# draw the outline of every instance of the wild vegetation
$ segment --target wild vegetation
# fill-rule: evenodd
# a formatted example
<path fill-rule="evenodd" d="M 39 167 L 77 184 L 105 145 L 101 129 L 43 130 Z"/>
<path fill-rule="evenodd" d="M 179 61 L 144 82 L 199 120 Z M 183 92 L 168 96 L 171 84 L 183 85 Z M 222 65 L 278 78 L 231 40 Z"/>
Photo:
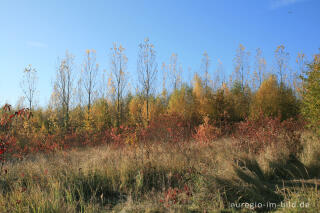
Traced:
<path fill-rule="evenodd" d="M 177 54 L 172 55 L 168 64 L 164 63 L 158 71 L 155 46 L 147 39 L 139 46 L 137 66 L 138 82 L 136 92 L 130 90 L 125 49 L 120 45 L 114 44 L 110 51 L 110 72 L 103 84 L 98 83 L 100 73 L 94 50 L 87 50 L 81 70 L 77 72 L 74 67 L 74 56 L 67 52 L 57 68 L 51 100 L 46 108 L 36 107 L 34 99 L 37 89 L 37 70 L 30 66 L 26 68 L 21 86 L 28 108 L 19 105 L 14 108 L 7 104 L 1 109 L 0 146 L 1 173 L 0 178 L 0 212 L 102 212 L 113 211 L 144 212 L 169 212 L 254 211 L 317 212 L 320 208 L 320 195 L 318 190 L 320 181 L 320 141 L 319 137 L 320 115 L 319 107 L 320 63 L 318 54 L 309 62 L 302 53 L 298 55 L 296 68 L 289 68 L 289 54 L 284 46 L 276 47 L 273 65 L 268 68 L 261 49 L 257 49 L 253 70 L 250 70 L 249 53 L 242 44 L 237 50 L 234 61 L 235 71 L 227 82 L 220 68 L 211 75 L 209 54 L 204 53 L 200 72 L 195 74 L 191 83 L 183 80 L 183 71 L 179 63 Z M 154 86 L 162 77 L 162 89 Z"/>

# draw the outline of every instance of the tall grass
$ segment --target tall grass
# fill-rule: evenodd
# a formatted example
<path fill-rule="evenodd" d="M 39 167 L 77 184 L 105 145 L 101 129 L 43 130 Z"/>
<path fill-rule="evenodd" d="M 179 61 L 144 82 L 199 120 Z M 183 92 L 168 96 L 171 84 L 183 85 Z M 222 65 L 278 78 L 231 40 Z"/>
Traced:
<path fill-rule="evenodd" d="M 302 202 L 309 203 L 309 207 L 302 210 L 316 212 L 319 208 L 320 195 L 318 191 L 319 165 L 319 140 L 306 135 L 302 152 L 296 156 L 291 155 L 288 149 L 270 146 L 263 152 L 256 154 L 238 150 L 231 139 L 222 139 L 206 144 L 194 142 L 182 143 L 156 143 L 133 146 L 119 147 L 109 145 L 92 148 L 75 149 L 68 151 L 62 151 L 52 154 L 39 154 L 28 157 L 21 161 L 8 163 L 5 167 L 6 172 L 0 176 L 0 212 L 96 212 L 119 211 L 123 210 L 129 212 L 145 211 L 162 212 L 196 212 L 225 210 L 236 211 L 262 211 L 271 210 L 265 207 L 248 209 L 244 208 L 231 208 L 232 204 L 239 203 L 270 202 L 280 204 L 284 202 Z M 277 211 L 294 211 L 298 212 L 298 208 L 282 208 L 278 206 Z"/>

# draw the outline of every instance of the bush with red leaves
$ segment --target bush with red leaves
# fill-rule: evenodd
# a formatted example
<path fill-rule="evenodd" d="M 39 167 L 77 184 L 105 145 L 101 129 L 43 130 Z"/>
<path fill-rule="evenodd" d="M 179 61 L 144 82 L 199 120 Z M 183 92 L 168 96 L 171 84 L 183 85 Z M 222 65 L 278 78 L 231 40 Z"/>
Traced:
<path fill-rule="evenodd" d="M 204 118 L 204 123 L 200 125 L 196 129 L 196 131 L 194 135 L 193 136 L 194 139 L 202 143 L 208 143 L 213 141 L 222 136 L 222 133 L 221 128 L 219 128 L 214 125 L 209 124 L 209 118 L 207 117 Z"/>
<path fill-rule="evenodd" d="M 180 115 L 171 113 L 172 114 L 164 114 L 160 116 L 156 119 L 151 121 L 149 125 L 144 129 L 141 132 L 140 136 L 142 141 L 146 142 L 151 141 L 155 141 L 172 142 L 177 143 L 175 142 L 187 141 L 191 138 L 193 130 L 194 129 L 192 123 L 181 116 Z"/>
<path fill-rule="evenodd" d="M 301 135 L 305 125 L 305 122 L 301 120 L 290 119 L 283 121 L 280 120 L 280 118 L 273 118 L 260 116 L 260 118 L 256 120 L 248 120 L 241 122 L 236 125 L 236 130 L 233 135 L 236 140 L 236 145 L 242 149 L 250 152 L 257 153 L 261 152 L 266 146 L 270 146 L 271 144 L 280 143 L 284 144 L 289 149 L 291 153 L 296 154 L 301 150 Z"/>
<path fill-rule="evenodd" d="M 192 193 L 188 185 L 186 183 L 182 189 L 176 188 L 171 188 L 171 187 L 167 189 L 164 194 L 164 199 L 161 199 L 160 202 L 164 204 L 166 208 L 176 204 L 186 204 L 191 199 L 192 195 Z"/>
<path fill-rule="evenodd" d="M 17 146 L 16 139 L 12 134 L 11 129 L 13 120 L 16 119 L 29 119 L 32 114 L 28 109 L 21 109 L 17 111 L 12 111 L 11 106 L 7 104 L 2 108 L 1 114 L 0 125 L 0 158 L 1 164 L 0 175 L 2 172 L 3 166 L 6 161 L 13 157 L 16 157 L 21 158 L 21 151 L 20 147 Z"/>

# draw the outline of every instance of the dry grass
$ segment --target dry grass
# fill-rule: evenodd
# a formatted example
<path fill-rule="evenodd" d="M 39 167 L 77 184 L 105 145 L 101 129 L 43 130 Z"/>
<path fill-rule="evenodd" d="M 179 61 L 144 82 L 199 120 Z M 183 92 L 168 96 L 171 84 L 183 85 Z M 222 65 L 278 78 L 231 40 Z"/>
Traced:
<path fill-rule="evenodd" d="M 319 178 L 319 140 L 306 135 L 302 152 L 298 157 L 291 156 L 287 149 L 276 147 L 269 147 L 265 152 L 255 155 L 242 152 L 233 147 L 231 139 L 223 139 L 207 144 L 200 144 L 195 142 L 174 144 L 166 143 L 156 143 L 119 148 L 112 146 L 103 146 L 92 148 L 73 150 L 67 152 L 61 151 L 54 154 L 46 155 L 38 154 L 18 162 L 13 162 L 6 165 L 7 173 L 0 176 L 0 212 L 106 212 L 110 211 L 141 212 L 195 212 L 229 210 L 250 211 L 246 208 L 238 209 L 230 207 L 234 203 L 272 202 L 279 204 L 283 202 L 302 202 L 309 203 L 309 207 L 302 210 L 316 213 L 319 209 L 320 194 L 318 190 L 318 182 L 304 180 Z M 277 211 L 289 211 L 298 212 L 299 208 L 277 208 Z M 268 209 L 264 208 L 249 209 L 259 211 Z"/>

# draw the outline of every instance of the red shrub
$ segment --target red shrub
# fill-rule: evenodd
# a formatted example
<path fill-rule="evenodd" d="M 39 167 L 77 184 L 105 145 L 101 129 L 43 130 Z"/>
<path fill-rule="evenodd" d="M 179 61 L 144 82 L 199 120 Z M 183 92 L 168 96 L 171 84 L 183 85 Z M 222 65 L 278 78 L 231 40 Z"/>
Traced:
<path fill-rule="evenodd" d="M 151 121 L 149 125 L 145 129 L 141 131 L 140 138 L 143 142 L 152 141 L 177 142 L 186 141 L 190 139 L 192 134 L 193 128 L 190 122 L 184 119 L 180 116 L 177 114 L 163 114 L 156 119 Z"/>
<path fill-rule="evenodd" d="M 164 194 L 164 199 L 161 199 L 160 202 L 164 203 L 165 206 L 168 207 L 175 204 L 186 204 L 190 199 L 192 195 L 190 188 L 185 184 L 183 188 L 182 189 L 176 188 L 171 188 L 171 187 L 167 189 Z"/>
<path fill-rule="evenodd" d="M 17 146 L 16 139 L 12 134 L 12 130 L 11 129 L 13 120 L 16 118 L 17 119 L 29 119 L 31 115 L 32 115 L 30 111 L 26 109 L 22 109 L 17 111 L 12 111 L 10 105 L 6 104 L 2 109 L 1 115 L 0 130 L 0 159 L 1 163 L 0 174 L 2 173 L 2 168 L 5 162 L 9 159 L 13 157 L 16 157 L 21 158 L 21 148 Z"/>
<path fill-rule="evenodd" d="M 193 136 L 194 139 L 202 143 L 208 143 L 213 141 L 222 136 L 222 130 L 219 128 L 213 125 L 209 124 L 209 118 L 207 117 L 204 118 L 204 123 L 200 125 L 196 129 L 196 131 L 194 135 Z"/>
<path fill-rule="evenodd" d="M 304 122 L 300 120 L 295 120 L 291 119 L 280 122 L 280 118 L 271 118 L 260 116 L 260 118 L 256 120 L 249 120 L 241 122 L 236 125 L 236 130 L 233 135 L 237 142 L 236 143 L 239 147 L 250 152 L 258 153 L 266 147 L 274 143 L 282 143 L 287 146 L 292 153 L 296 153 L 300 150 L 301 146 L 300 140 L 303 127 L 304 127 Z"/>

